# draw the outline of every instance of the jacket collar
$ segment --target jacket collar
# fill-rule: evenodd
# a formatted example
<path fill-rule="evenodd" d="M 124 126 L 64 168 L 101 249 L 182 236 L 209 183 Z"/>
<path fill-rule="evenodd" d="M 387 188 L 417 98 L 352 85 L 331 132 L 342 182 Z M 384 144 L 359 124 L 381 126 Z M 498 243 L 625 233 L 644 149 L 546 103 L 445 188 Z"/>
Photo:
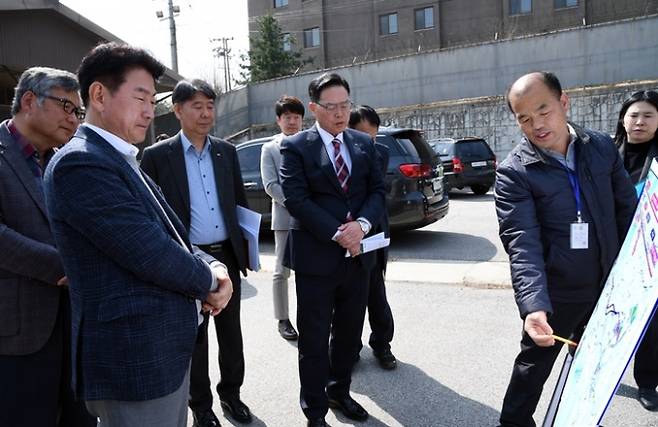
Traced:
<path fill-rule="evenodd" d="M 518 153 L 522 165 L 526 166 L 533 163 L 540 162 L 547 164 L 551 163 L 550 162 L 547 155 L 542 152 L 543 151 L 527 139 L 525 135 L 519 144 Z M 570 122 L 568 123 L 574 130 L 578 138 L 573 143 L 587 145 L 590 141 L 590 137 L 583 128 Z"/>

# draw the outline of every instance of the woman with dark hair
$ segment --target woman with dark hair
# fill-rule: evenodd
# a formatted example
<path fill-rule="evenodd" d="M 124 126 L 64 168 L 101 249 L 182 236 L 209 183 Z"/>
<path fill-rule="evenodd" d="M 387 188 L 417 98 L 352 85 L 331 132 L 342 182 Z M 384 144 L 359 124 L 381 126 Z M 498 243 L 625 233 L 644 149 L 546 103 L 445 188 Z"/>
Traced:
<path fill-rule="evenodd" d="M 653 159 L 658 157 L 658 92 L 652 91 L 638 91 L 630 96 L 622 105 L 619 117 L 615 138 L 615 142 L 622 156 L 626 170 L 640 193 Z M 658 393 L 655 389 L 658 385 L 658 318 L 655 314 L 653 319 L 635 356 L 634 375 L 638 388 L 638 399 L 644 408 L 651 411 L 658 411 Z"/>

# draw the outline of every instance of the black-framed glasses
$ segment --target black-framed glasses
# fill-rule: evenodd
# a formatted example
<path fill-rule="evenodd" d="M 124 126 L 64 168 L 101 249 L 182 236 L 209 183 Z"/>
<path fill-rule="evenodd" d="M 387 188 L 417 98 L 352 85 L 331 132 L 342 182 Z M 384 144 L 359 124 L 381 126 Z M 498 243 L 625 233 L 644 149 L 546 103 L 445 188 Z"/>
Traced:
<path fill-rule="evenodd" d="M 349 100 L 339 103 L 329 103 L 323 104 L 319 102 L 316 102 L 316 104 L 322 107 L 328 111 L 330 112 L 334 112 L 339 109 L 343 111 L 349 110 L 352 108 L 353 104 L 351 100 Z"/>
<path fill-rule="evenodd" d="M 44 95 L 44 97 L 58 102 L 62 105 L 63 110 L 68 114 L 74 114 L 80 121 L 84 120 L 85 116 L 86 116 L 86 112 L 81 108 L 76 107 L 70 100 L 63 98 L 53 96 L 49 95 Z"/>

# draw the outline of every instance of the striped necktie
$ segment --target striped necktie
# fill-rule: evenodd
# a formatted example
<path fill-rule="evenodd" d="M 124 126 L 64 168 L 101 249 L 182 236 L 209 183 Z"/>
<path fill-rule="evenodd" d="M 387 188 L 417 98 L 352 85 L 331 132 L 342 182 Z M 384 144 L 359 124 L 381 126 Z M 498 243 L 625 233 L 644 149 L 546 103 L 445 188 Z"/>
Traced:
<path fill-rule="evenodd" d="M 332 143 L 334 147 L 335 169 L 339 183 L 344 192 L 348 192 L 348 188 L 349 172 L 347 166 L 340 151 L 340 147 L 341 141 L 338 139 L 333 139 Z"/>

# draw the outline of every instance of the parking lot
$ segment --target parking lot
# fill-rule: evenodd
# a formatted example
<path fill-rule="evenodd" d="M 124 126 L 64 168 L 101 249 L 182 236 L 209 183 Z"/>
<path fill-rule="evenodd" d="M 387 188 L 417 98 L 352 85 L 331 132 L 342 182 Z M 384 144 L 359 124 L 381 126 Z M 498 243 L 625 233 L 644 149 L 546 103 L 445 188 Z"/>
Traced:
<path fill-rule="evenodd" d="M 396 331 L 392 349 L 399 360 L 399 368 L 392 372 L 380 370 L 367 346 L 362 352 L 353 377 L 352 395 L 372 414 L 367 423 L 355 423 L 330 411 L 327 420 L 330 425 L 441 427 L 466 427 L 495 426 L 520 337 L 521 323 L 508 285 L 507 258 L 498 240 L 492 194 L 477 196 L 464 192 L 451 193 L 450 213 L 446 218 L 421 230 L 393 234 L 387 288 L 396 324 Z M 262 249 L 263 272 L 252 273 L 244 280 L 242 318 L 246 359 L 246 379 L 242 391 L 243 400 L 250 406 L 255 417 L 254 426 L 288 427 L 306 425 L 298 401 L 299 387 L 296 346 L 281 339 L 277 333 L 272 311 L 271 272 L 273 245 L 270 237 L 265 236 Z M 603 423 L 608 426 L 656 427 L 658 422 L 657 414 L 644 411 L 634 398 L 636 390 L 632 377 L 627 373 Z M 555 374 L 547 384 L 535 418 L 541 424 L 555 381 Z M 216 363 L 210 366 L 214 382 L 219 375 Z M 233 425 L 229 419 L 221 418 L 222 425 Z M 216 400 L 214 410 L 222 417 L 219 405 Z M 294 308 L 294 287 L 291 288 L 291 303 Z M 217 350 L 214 344 L 211 348 L 211 361 Z M 366 325 L 364 337 L 370 332 Z"/>

